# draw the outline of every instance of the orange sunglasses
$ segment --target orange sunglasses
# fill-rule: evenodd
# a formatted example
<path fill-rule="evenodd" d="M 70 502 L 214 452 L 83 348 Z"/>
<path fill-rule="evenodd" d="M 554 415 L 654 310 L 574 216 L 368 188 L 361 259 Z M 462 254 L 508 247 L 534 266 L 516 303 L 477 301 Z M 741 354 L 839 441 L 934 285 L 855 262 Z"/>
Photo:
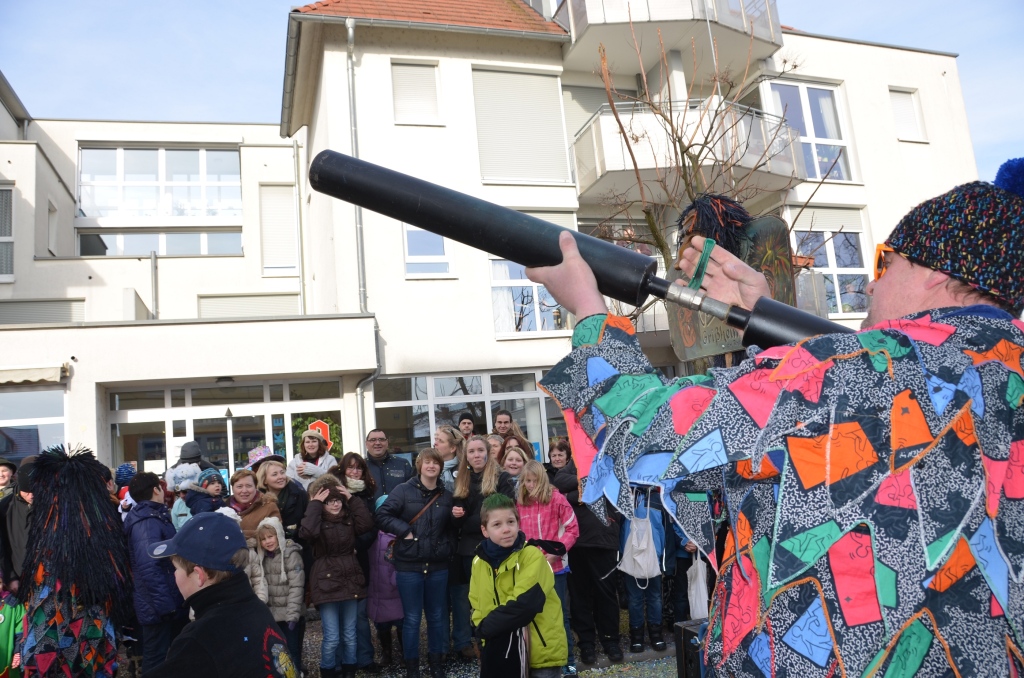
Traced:
<path fill-rule="evenodd" d="M 902 254 L 897 252 L 891 247 L 884 243 L 876 245 L 874 267 L 874 280 L 879 280 L 885 273 L 890 263 L 886 258 L 886 253 L 894 253 L 907 258 Z"/>

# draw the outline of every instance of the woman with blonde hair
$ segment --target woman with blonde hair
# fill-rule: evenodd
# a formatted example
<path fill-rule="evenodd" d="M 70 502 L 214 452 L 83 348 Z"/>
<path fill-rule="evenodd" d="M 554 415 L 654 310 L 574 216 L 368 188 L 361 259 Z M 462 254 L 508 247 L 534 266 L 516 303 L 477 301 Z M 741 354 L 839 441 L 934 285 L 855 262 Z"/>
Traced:
<path fill-rule="evenodd" d="M 465 439 L 460 430 L 450 425 L 440 425 L 436 431 L 434 437 L 434 448 L 441 454 L 443 461 L 443 467 L 441 475 L 441 481 L 449 492 L 454 492 L 457 469 L 465 455 Z"/>
<path fill-rule="evenodd" d="M 526 464 L 531 460 L 527 452 L 516 443 L 516 438 L 513 437 L 508 439 L 504 445 L 499 459 L 502 467 L 512 478 L 514 486 L 518 492 L 519 484 L 521 480 L 521 474 Z"/>
<path fill-rule="evenodd" d="M 574 511 L 566 499 L 550 482 L 544 466 L 539 461 L 531 460 L 523 468 L 520 478 L 517 500 L 520 516 L 520 528 L 529 540 L 539 540 L 535 544 L 544 552 L 555 576 L 555 588 L 562 605 L 563 621 L 568 641 L 568 660 L 562 675 L 572 675 L 576 674 L 572 637 L 570 627 L 569 600 L 567 591 L 568 553 L 579 537 L 579 528 Z"/>
<path fill-rule="evenodd" d="M 471 642 L 472 635 L 469 596 L 469 585 L 476 548 L 483 539 L 481 528 L 481 508 L 485 498 L 496 493 L 501 493 L 514 500 L 515 488 L 511 476 L 502 470 L 489 452 L 487 439 L 483 436 L 473 435 L 469 439 L 465 456 L 459 466 L 455 484 L 453 514 L 455 527 L 460 530 L 456 552 L 449 578 L 452 604 L 452 632 L 454 649 L 468 659 L 476 659 Z"/>

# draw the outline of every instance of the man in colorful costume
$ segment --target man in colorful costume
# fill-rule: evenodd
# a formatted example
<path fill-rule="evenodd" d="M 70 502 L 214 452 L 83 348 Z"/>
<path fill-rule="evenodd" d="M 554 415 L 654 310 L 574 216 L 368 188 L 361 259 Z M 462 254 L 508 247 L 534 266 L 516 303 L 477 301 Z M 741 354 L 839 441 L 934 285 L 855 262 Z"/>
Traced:
<path fill-rule="evenodd" d="M 666 507 L 719 572 L 706 637 L 706 667 L 710 676 L 853 676 L 1022 675 L 1024 668 L 1024 331 L 1024 285 L 1019 258 L 1024 248 L 1024 159 L 1004 164 L 994 185 L 974 181 L 920 205 L 900 221 L 880 253 L 883 274 L 867 287 L 873 304 L 861 333 L 816 336 L 797 345 L 753 350 L 740 366 L 671 381 L 659 377 L 642 353 L 629 320 L 608 315 L 591 273 L 569 237 L 562 237 L 563 264 L 528 272 L 578 318 L 571 354 L 552 369 L 541 383 L 564 411 L 586 501 L 599 511 L 604 494 L 628 517 L 631 511 L 630 484 L 660 486 Z M 709 296 L 749 307 L 765 289 L 750 269 L 728 254 L 720 254 L 704 279 Z M 728 529 L 716 534 L 709 500 L 720 501 Z M 685 270 L 697 257 L 688 251 L 680 257 Z"/>

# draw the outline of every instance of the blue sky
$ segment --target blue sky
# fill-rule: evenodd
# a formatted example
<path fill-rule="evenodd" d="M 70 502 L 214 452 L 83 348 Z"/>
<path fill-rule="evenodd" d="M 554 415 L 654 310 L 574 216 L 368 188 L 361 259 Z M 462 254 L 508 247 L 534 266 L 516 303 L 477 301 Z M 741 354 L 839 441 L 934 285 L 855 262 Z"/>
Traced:
<path fill-rule="evenodd" d="M 173 3 L 128 2 L 124 0 L 52 0 L 43 4 L 0 0 L 0 68 L 33 116 L 41 118 L 263 122 L 279 122 L 288 9 L 293 5 L 277 0 L 178 0 Z M 782 23 L 810 32 L 959 53 L 958 63 L 980 178 L 991 181 L 999 165 L 1008 158 L 1024 156 L 1024 126 L 1020 123 L 1024 92 L 1016 83 L 1024 69 L 1020 30 L 1024 25 L 1024 3 L 1019 0 L 977 0 L 971 3 L 941 3 L 919 0 L 859 0 L 855 3 L 837 3 L 820 0 L 777 0 Z"/>

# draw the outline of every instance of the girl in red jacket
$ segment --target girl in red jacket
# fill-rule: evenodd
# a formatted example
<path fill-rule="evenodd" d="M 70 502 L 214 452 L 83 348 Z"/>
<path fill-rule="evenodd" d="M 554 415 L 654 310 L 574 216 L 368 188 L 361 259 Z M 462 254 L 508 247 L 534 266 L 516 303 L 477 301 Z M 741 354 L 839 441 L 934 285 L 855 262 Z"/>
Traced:
<path fill-rule="evenodd" d="M 558 556 L 545 550 L 543 544 L 539 544 L 554 573 L 556 591 L 562 604 L 563 619 L 568 643 L 568 660 L 562 675 L 575 675 L 576 671 L 570 623 L 567 588 L 567 576 L 569 572 L 567 553 L 579 536 L 579 530 L 573 510 L 563 495 L 551 485 L 544 467 L 539 461 L 528 461 L 521 473 L 517 500 L 520 516 L 520 526 L 527 539 L 562 543 L 565 552 Z"/>

